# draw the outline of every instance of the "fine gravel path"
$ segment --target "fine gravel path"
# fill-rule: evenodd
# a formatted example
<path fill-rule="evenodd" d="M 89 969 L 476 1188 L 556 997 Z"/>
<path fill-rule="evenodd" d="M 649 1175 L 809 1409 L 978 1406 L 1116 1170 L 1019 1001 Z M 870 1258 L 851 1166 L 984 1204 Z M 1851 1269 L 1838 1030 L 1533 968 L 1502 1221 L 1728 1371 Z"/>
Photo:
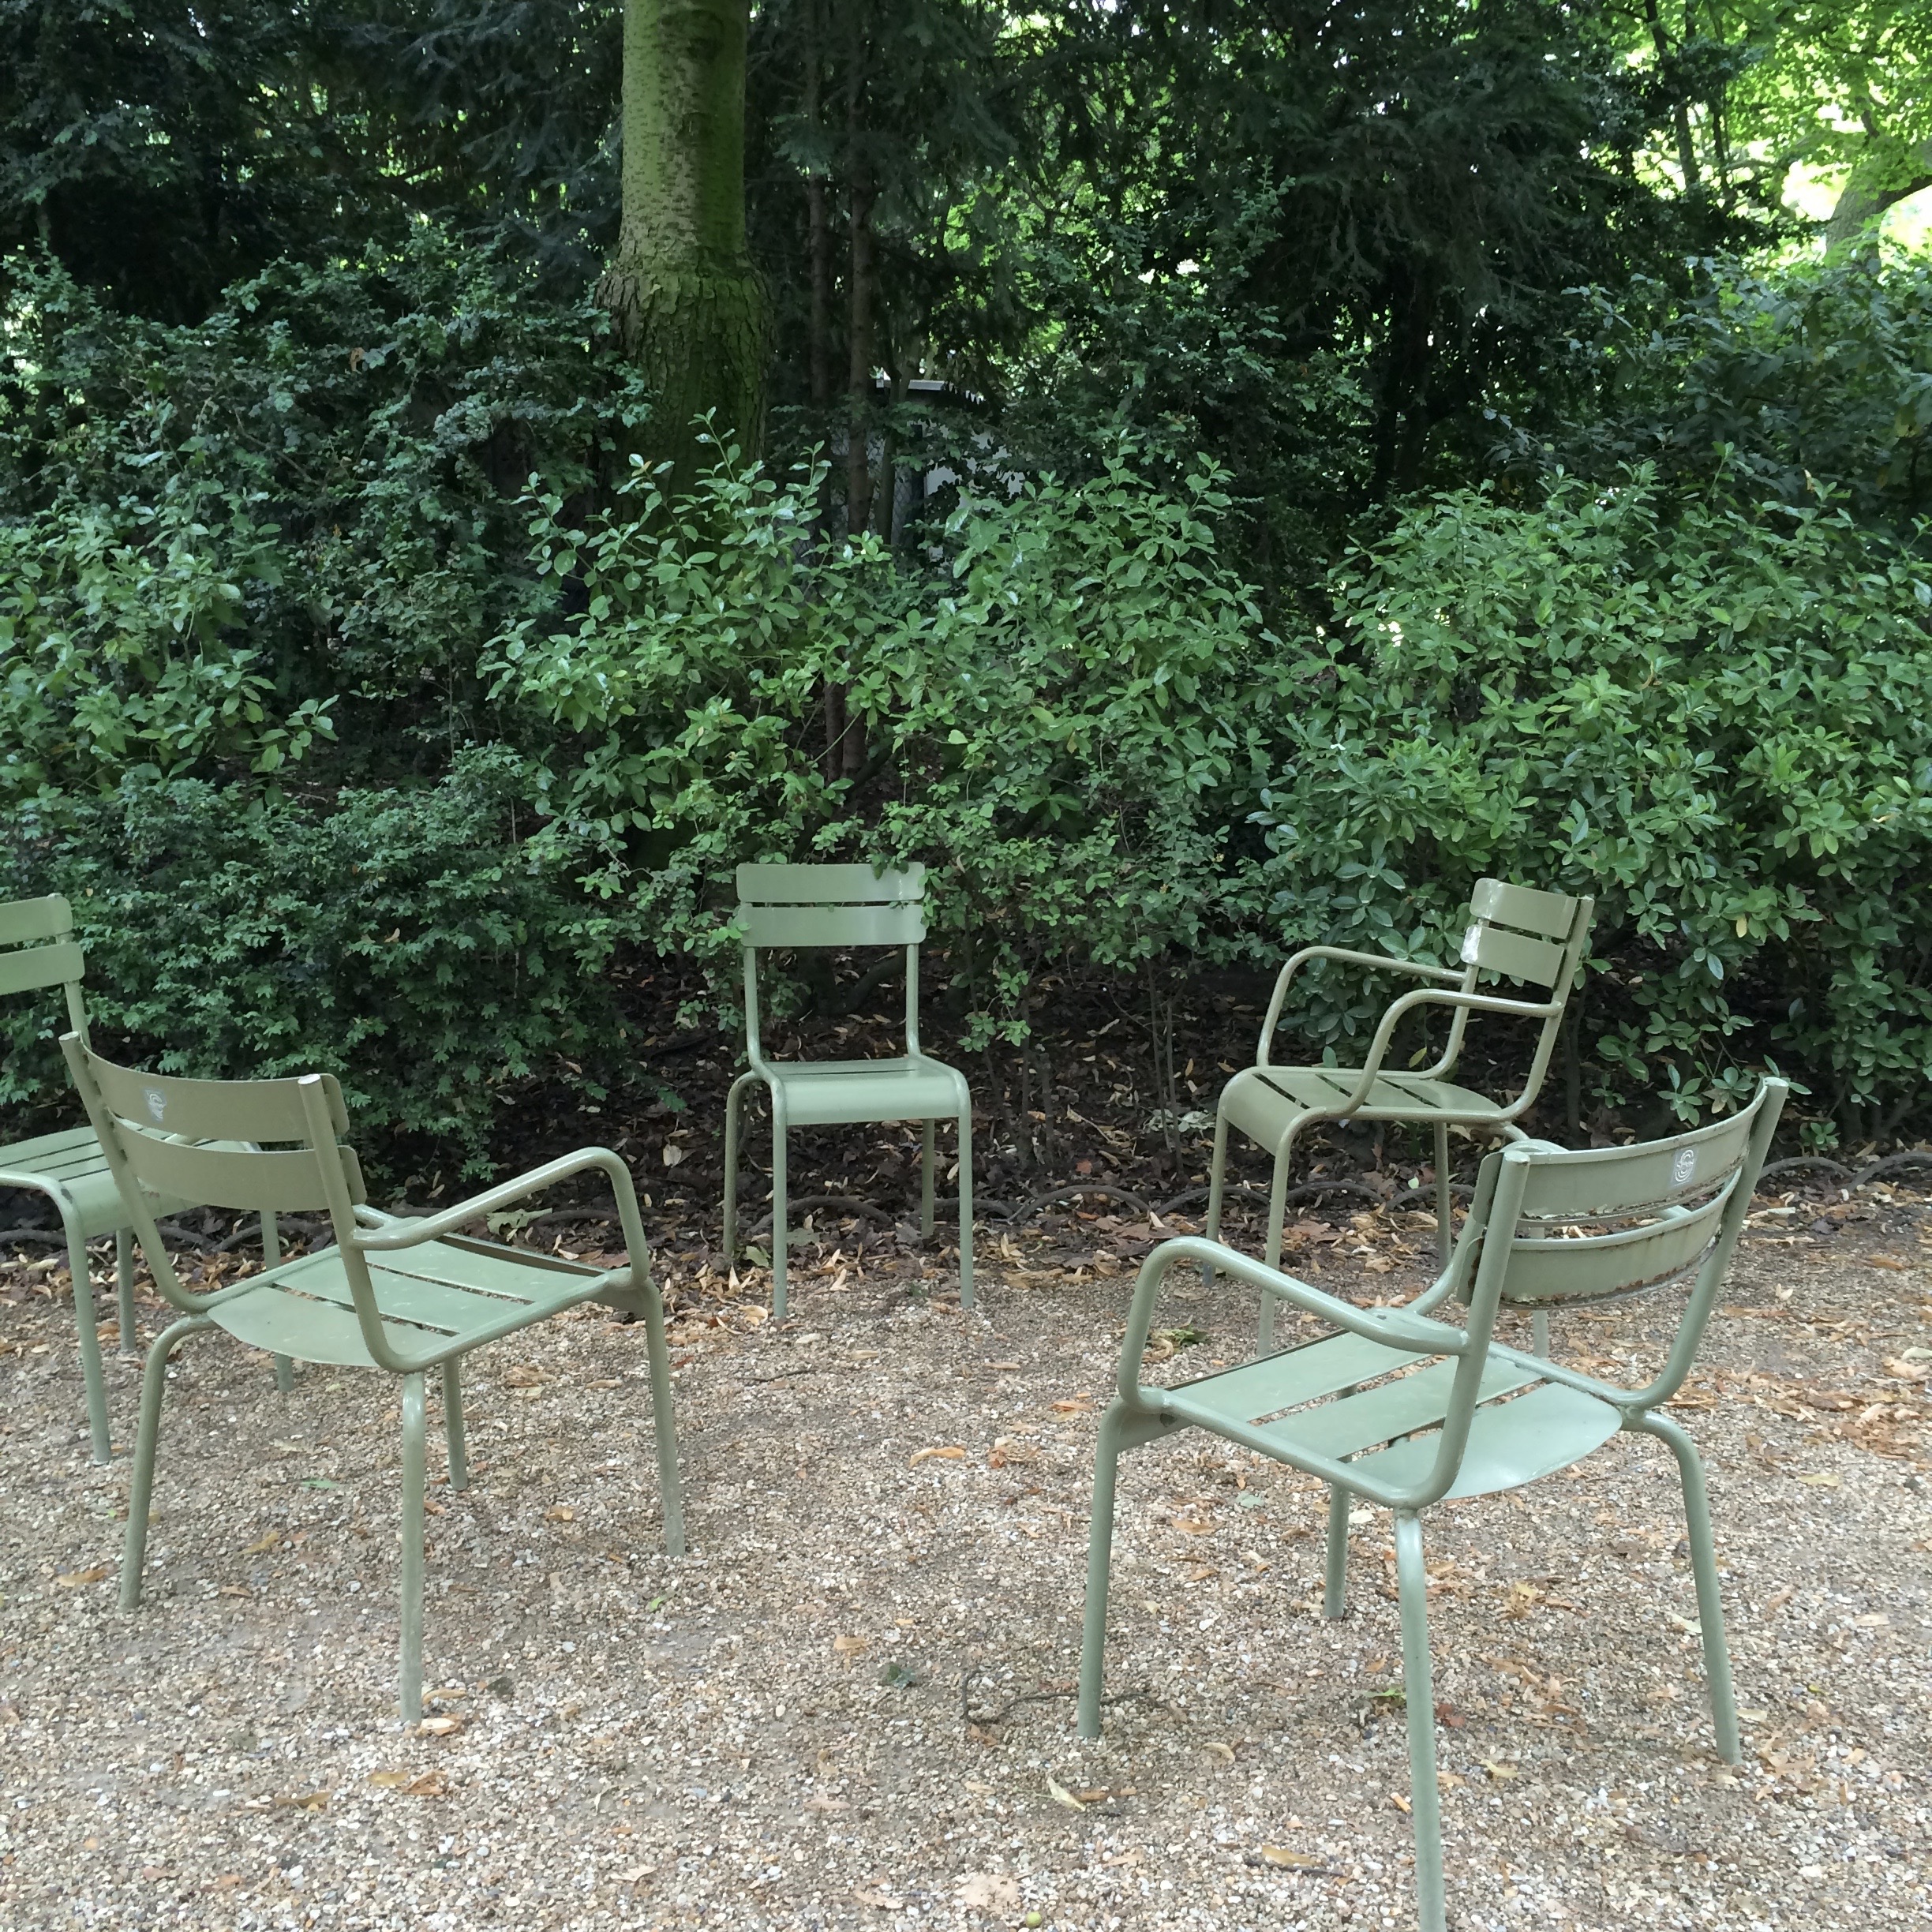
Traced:
<path fill-rule="evenodd" d="M 1413 1925 L 1390 1522 L 1357 1518 L 1348 1618 L 1319 1619 L 1320 1495 L 1313 1485 L 1198 1436 L 1129 1458 L 1123 1476 L 1106 1737 L 1077 1743 L 1071 1708 L 1095 1428 L 1112 1371 L 1135 1255 L 1156 1230 L 1073 1218 L 1062 1233 L 989 1240 L 977 1313 L 948 1301 L 945 1256 L 800 1255 L 792 1323 L 762 1320 L 761 1282 L 698 1278 L 672 1331 L 691 1554 L 662 1554 L 640 1331 L 590 1312 L 500 1344 L 474 1362 L 470 1492 L 433 1488 L 426 1664 L 440 1719 L 411 1734 L 395 1719 L 397 1408 L 382 1378 L 309 1368 L 279 1398 L 265 1361 L 216 1335 L 192 1343 L 172 1372 L 144 1609 L 114 1607 L 129 1462 L 92 1467 L 59 1271 L 17 1265 L 0 1284 L 0 1923 L 7 1927 L 964 1926 L 1270 1928 Z M 1932 1922 L 1932 1250 L 1916 1201 L 1872 1189 L 1828 1211 L 1794 1199 L 1759 1213 L 1682 1412 L 1709 1454 L 1747 1756 L 1734 1773 L 1712 1751 L 1676 1493 L 1661 1447 L 1628 1440 L 1521 1495 L 1438 1509 L 1428 1518 L 1452 1923 L 1458 1926 L 1923 1927 Z M 1368 1214 L 1298 1227 L 1292 1266 L 1358 1299 L 1413 1293 L 1425 1279 L 1425 1217 Z M 1237 1357 L 1252 1331 L 1248 1298 L 1176 1280 L 1174 1375 Z M 1655 1347 L 1674 1309 L 1642 1301 L 1558 1323 L 1559 1354 L 1612 1372 Z M 117 1446 L 133 1428 L 136 1365 L 114 1366 Z"/>

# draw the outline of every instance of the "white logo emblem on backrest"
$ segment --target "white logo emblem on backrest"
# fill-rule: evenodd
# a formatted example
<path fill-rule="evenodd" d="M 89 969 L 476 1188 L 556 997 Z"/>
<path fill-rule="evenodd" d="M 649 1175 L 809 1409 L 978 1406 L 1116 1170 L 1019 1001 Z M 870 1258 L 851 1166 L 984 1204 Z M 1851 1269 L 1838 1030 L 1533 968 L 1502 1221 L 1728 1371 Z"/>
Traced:
<path fill-rule="evenodd" d="M 144 1091 L 144 1099 L 152 1118 L 158 1124 L 162 1122 L 167 1103 L 166 1095 L 160 1089 L 149 1088 Z"/>
<path fill-rule="evenodd" d="M 1467 928 L 1462 945 L 1460 957 L 1465 964 L 1476 964 L 1481 930 L 1479 925 L 1473 924 Z"/>
<path fill-rule="evenodd" d="M 1680 1148 L 1674 1158 L 1672 1170 L 1672 1179 L 1674 1185 L 1682 1186 L 1690 1182 L 1694 1176 L 1697 1165 L 1696 1151 L 1691 1147 Z"/>

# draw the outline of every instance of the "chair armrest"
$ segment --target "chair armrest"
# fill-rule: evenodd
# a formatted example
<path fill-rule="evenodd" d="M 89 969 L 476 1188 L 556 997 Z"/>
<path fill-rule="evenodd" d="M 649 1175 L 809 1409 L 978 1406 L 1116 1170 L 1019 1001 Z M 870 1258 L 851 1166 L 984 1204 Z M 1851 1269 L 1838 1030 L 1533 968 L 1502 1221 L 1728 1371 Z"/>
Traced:
<path fill-rule="evenodd" d="M 637 1205 L 633 1178 L 620 1157 L 611 1150 L 592 1147 L 575 1151 L 430 1215 L 400 1222 L 386 1219 L 381 1232 L 358 1233 L 355 1244 L 364 1252 L 384 1252 L 406 1249 L 453 1232 L 467 1223 L 592 1167 L 601 1170 L 608 1177 L 626 1240 L 627 1259 L 634 1267 L 649 1256 Z"/>
<path fill-rule="evenodd" d="M 1450 968 L 1328 945 L 1305 947 L 1290 957 L 1280 972 L 1264 1020 L 1257 1054 L 1257 1065 L 1269 1065 L 1269 1048 L 1284 1005 L 1287 990 L 1293 977 L 1307 961 L 1320 959 L 1454 983 L 1463 979 L 1466 968 Z"/>
<path fill-rule="evenodd" d="M 1424 988 L 1402 995 L 1385 1011 L 1374 1035 L 1356 1084 L 1342 1106 L 1344 1115 L 1363 1105 L 1380 1072 L 1391 1040 L 1401 1020 L 1409 1012 L 1425 1005 L 1443 1005 L 1472 1012 L 1482 1012 L 1528 1018 L 1548 1019 L 1559 1009 L 1555 1002 L 1533 1003 L 1457 989 Z"/>
<path fill-rule="evenodd" d="M 1228 1247 L 1202 1237 L 1188 1235 L 1163 1242 L 1148 1256 L 1138 1275 L 1123 1343 L 1118 1376 L 1119 1394 L 1131 1406 L 1145 1408 L 1138 1378 L 1160 1289 L 1174 1265 L 1190 1260 L 1206 1264 L 1352 1333 L 1414 1354 L 1460 1355 L 1467 1342 L 1461 1330 L 1397 1309 L 1362 1310 Z"/>

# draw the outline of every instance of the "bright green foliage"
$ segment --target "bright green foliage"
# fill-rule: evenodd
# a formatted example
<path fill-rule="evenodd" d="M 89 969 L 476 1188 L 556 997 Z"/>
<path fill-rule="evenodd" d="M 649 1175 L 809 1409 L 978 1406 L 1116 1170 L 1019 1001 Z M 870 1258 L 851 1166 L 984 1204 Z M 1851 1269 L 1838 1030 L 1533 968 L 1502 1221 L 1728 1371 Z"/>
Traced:
<path fill-rule="evenodd" d="M 646 931 L 735 962 L 707 886 L 738 861 L 841 851 L 925 860 L 934 932 L 957 937 L 953 961 L 979 1014 L 976 1037 L 997 1025 L 1017 1039 L 1032 978 L 1045 960 L 1085 957 L 1118 968 L 1173 945 L 1217 955 L 1241 945 L 1213 880 L 1216 860 L 1265 768 L 1269 641 L 1247 591 L 1216 552 L 1213 522 L 1227 507 L 1208 466 L 1173 493 L 1138 477 L 1123 451 L 1082 486 L 1050 477 L 964 492 L 927 565 L 901 570 L 875 539 L 819 545 L 811 539 L 819 472 L 774 480 L 728 451 L 693 494 L 669 506 L 642 474 L 616 513 L 571 525 L 554 492 L 534 504 L 538 574 L 582 583 L 580 616 L 519 621 L 501 639 L 496 695 L 538 708 L 578 736 L 546 764 L 541 793 L 561 834 L 601 848 L 600 889 L 629 894 Z M 829 776 L 809 737 L 826 680 L 842 684 L 866 760 L 855 777 Z M 890 774 L 875 810 L 855 811 L 879 773 Z"/>
<path fill-rule="evenodd" d="M 374 1128 L 455 1140 L 474 1158 L 484 1148 L 506 1090 L 597 1043 L 606 1054 L 620 1050 L 622 1032 L 600 974 L 612 935 L 517 834 L 529 824 L 507 789 L 503 757 L 477 753 L 431 788 L 344 791 L 326 812 L 289 801 L 250 802 L 236 791 L 185 780 L 163 785 L 131 781 L 107 799 L 51 796 L 15 807 L 0 856 L 0 898 L 56 889 L 69 896 L 88 957 L 90 1008 L 98 1038 L 131 1040 L 140 1063 L 201 1076 L 335 1072 Z M 59 1015 L 48 1002 L 11 1002 L 5 1011 L 4 1103 L 17 1105 L 64 1097 L 68 1086 L 54 1045 Z"/>
<path fill-rule="evenodd" d="M 1289 939 L 1428 950 L 1457 926 L 1470 881 L 1490 871 L 1597 897 L 1597 970 L 1580 995 L 1600 1097 L 1623 1106 L 1661 1089 L 1682 1118 L 1741 1100 L 1768 1060 L 1799 1068 L 1835 1120 L 1854 1131 L 1889 1131 L 1919 1106 L 1932 1056 L 1932 1005 L 1921 936 L 1932 913 L 1932 586 L 1917 563 L 1866 536 L 1836 509 L 1769 507 L 1756 516 L 1696 500 L 1674 503 L 1643 470 L 1612 489 L 1561 481 L 1544 505 L 1518 509 L 1471 491 L 1417 507 L 1384 544 L 1338 573 L 1335 626 L 1285 718 L 1294 748 L 1267 800 L 1281 923 Z M 1337 1045 L 1371 1014 L 1337 990 L 1316 1035 Z"/>

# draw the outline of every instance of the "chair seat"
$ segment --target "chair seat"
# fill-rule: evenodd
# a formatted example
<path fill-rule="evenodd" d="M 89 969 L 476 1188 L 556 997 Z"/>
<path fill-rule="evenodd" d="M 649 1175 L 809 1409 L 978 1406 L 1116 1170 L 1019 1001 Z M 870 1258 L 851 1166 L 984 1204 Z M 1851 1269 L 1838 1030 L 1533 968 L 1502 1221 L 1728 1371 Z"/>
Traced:
<path fill-rule="evenodd" d="M 1211 1430 L 1219 1419 L 1258 1428 L 1291 1461 L 1296 1453 L 1350 1462 L 1365 1475 L 1392 1486 L 1413 1485 L 1432 1468 L 1457 1365 L 1451 1357 L 1425 1356 L 1346 1333 L 1270 1356 L 1172 1389 L 1170 1406 Z M 1450 1497 L 1473 1496 L 1515 1488 L 1578 1461 L 1617 1432 L 1623 1421 L 1614 1405 L 1548 1380 L 1535 1357 L 1492 1347 L 1486 1360 L 1466 1452 Z M 1404 1328 L 1436 1327 L 1405 1315 Z"/>
<path fill-rule="evenodd" d="M 0 1189 L 13 1188 L 42 1193 L 58 1200 L 63 1195 L 71 1205 L 81 1238 L 87 1241 L 129 1226 L 129 1219 L 107 1160 L 92 1127 L 81 1126 L 0 1148 Z M 191 1204 L 156 1197 L 152 1204 L 156 1215 L 177 1212 Z"/>
<path fill-rule="evenodd" d="M 770 1084 L 782 1091 L 789 1125 L 956 1118 L 961 1112 L 963 1077 L 945 1064 L 923 1055 L 871 1060 L 768 1063 L 758 1069 Z"/>
<path fill-rule="evenodd" d="M 530 1324 L 589 1298 L 586 1283 L 601 1278 L 605 1271 L 493 1244 L 451 1237 L 392 1254 L 368 1256 L 367 1261 L 384 1331 L 394 1346 L 411 1357 L 455 1342 L 493 1326 L 519 1306 Z M 313 1363 L 372 1367 L 339 1249 L 331 1247 L 282 1265 L 265 1274 L 246 1291 L 206 1310 L 219 1327 L 249 1346 Z"/>
<path fill-rule="evenodd" d="M 1230 1081 L 1220 1103 L 1228 1119 L 1256 1140 L 1269 1145 L 1279 1140 L 1293 1121 L 1312 1115 L 1402 1121 L 1429 1120 L 1471 1123 L 1500 1121 L 1508 1110 L 1495 1100 L 1447 1082 L 1403 1073 L 1383 1073 L 1374 1079 L 1362 1106 L 1351 1112 L 1346 1103 L 1361 1077 L 1360 1070 L 1342 1068 L 1295 1069 L 1271 1066 L 1248 1068 Z"/>

